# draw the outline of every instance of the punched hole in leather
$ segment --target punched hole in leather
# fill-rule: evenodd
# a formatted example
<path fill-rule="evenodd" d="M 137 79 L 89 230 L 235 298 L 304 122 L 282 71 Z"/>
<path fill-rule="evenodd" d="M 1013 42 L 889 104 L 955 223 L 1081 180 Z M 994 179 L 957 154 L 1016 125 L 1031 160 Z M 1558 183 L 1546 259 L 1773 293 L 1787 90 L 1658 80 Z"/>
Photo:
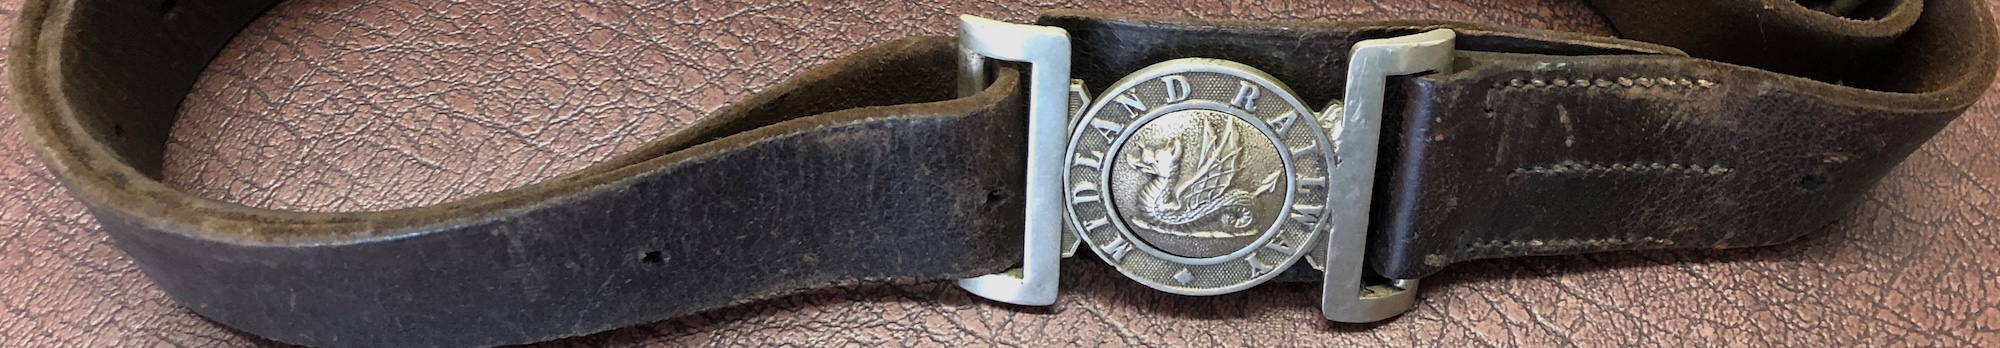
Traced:
<path fill-rule="evenodd" d="M 1687 2 L 1593 1 L 1623 37 L 1670 45 L 1695 57 L 1621 56 L 1579 59 L 1482 52 L 1461 57 L 1462 72 L 1412 81 L 1410 87 L 1430 96 L 1412 100 L 1411 109 L 1428 111 L 1402 114 L 1403 138 L 1392 151 L 1404 156 L 1394 186 L 1406 192 L 1388 199 L 1398 210 L 1381 217 L 1394 226 L 1370 241 L 1378 273 L 1404 276 L 1430 274 L 1453 262 L 1487 258 L 1637 249 L 1754 247 L 1788 242 L 1830 223 L 1887 172 L 1977 100 L 1993 77 L 1992 21 L 1977 1 L 1876 1 L 1867 6 L 1876 19 L 1857 21 L 1799 8 L 1772 11 L 1749 2 Z"/>
<path fill-rule="evenodd" d="M 363 213 L 309 213 L 257 209 L 190 196 L 159 184 L 160 154 L 178 104 L 200 71 L 232 35 L 271 4 L 35 1 L 23 12 L 14 52 L 16 97 L 47 164 L 149 277 L 181 303 L 205 317 L 264 337 L 315 345 L 482 345 L 531 342 L 650 321 L 846 279 L 957 279 L 1005 270 L 1021 256 L 1019 204 L 1023 106 L 1019 73 L 1004 70 L 984 92 L 965 98 L 951 96 L 958 56 L 948 38 L 918 38 L 885 43 L 807 72 L 626 155 L 533 185 L 432 206 Z M 1369 242 L 1370 267 L 1380 276 L 1416 279 L 1462 259 L 1668 247 L 1724 248 L 1780 243 L 1819 226 L 1971 103 L 1992 80 L 1992 22 L 1977 0 L 1885 1 L 1878 20 L 1850 21 L 1803 8 L 1765 9 L 1749 1 L 1594 2 L 1624 36 L 1669 46 L 1568 34 L 1429 22 L 1299 25 L 1054 12 L 1041 22 L 1068 28 L 1080 40 L 1078 78 L 1104 82 L 1156 60 L 1195 54 L 1239 60 L 1271 70 L 1311 100 L 1331 99 L 1340 82 L 1337 53 L 1359 33 L 1384 36 L 1449 25 L 1466 37 L 1453 73 L 1395 78 L 1400 106 L 1385 117 L 1398 131 L 1388 136 Z M 1254 43 L 1321 48 L 1311 52 L 1243 49 Z M 880 167 L 919 175 L 886 177 L 855 169 Z M 809 210 L 787 209 L 803 202 L 845 202 Z M 765 233 L 702 234 L 683 231 L 752 231 Z M 661 206 L 694 199 L 712 204 Z"/>
<path fill-rule="evenodd" d="M 1101 86 L 1128 72 L 1172 56 L 1216 57 L 1262 67 L 1310 100 L 1331 100 L 1342 82 L 1339 55 L 1342 40 L 1418 32 L 1419 28 L 1452 27 L 1460 32 L 1456 72 L 1396 79 L 1407 98 L 1388 114 L 1370 226 L 1369 267 L 1378 275 L 1400 279 L 1422 278 L 1458 261 L 1500 257 L 1664 248 L 1730 248 L 1779 244 L 1824 226 L 1920 144 L 1975 102 L 1994 73 L 1991 20 L 1975 1 L 1882 1 L 1869 4 L 1870 21 L 1851 20 L 1799 7 L 1770 7 L 1742 1 L 1592 1 L 1625 40 L 1448 23 L 1398 22 L 1343 25 L 1308 23 L 1275 26 L 1245 22 L 1057 13 L 1041 22 L 1068 28 L 1078 42 L 1078 79 Z M 1288 47 L 1292 50 L 1258 50 L 1245 47 Z"/>
<path fill-rule="evenodd" d="M 807 71 L 634 151 L 539 183 L 441 204 L 376 212 L 302 212 L 259 209 L 188 195 L 157 182 L 163 145 L 181 99 L 215 52 L 271 3 L 32 2 L 24 13 L 21 62 L 38 62 L 15 72 L 45 158 L 141 270 L 178 302 L 208 319 L 271 339 L 318 346 L 470 346 L 536 342 L 668 318 L 744 301 L 855 280 L 930 280 L 964 278 L 1003 270 L 1019 259 L 1023 113 L 1018 72 L 1001 68 L 986 90 L 963 99 L 954 95 L 957 50 L 949 37 L 922 37 L 886 42 Z"/>

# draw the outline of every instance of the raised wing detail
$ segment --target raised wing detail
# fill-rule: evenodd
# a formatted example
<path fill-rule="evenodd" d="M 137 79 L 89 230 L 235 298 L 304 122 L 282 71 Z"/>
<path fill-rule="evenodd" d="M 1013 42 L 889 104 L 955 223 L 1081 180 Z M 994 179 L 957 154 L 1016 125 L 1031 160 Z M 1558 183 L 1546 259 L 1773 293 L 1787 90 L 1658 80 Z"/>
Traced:
<path fill-rule="evenodd" d="M 1241 229 L 1253 223 L 1250 206 L 1255 197 L 1274 190 L 1281 173 L 1275 172 L 1263 177 L 1254 189 L 1234 187 L 1236 177 L 1244 166 L 1242 162 L 1244 147 L 1236 124 L 1229 119 L 1200 118 L 1202 133 L 1192 153 L 1193 171 L 1184 176 L 1178 171 L 1185 145 L 1178 136 L 1159 149 L 1142 145 L 1137 154 L 1128 157 L 1140 170 L 1152 177 L 1141 189 L 1139 203 L 1146 216 L 1133 222 L 1135 226 L 1165 234 L 1209 238 L 1229 238 L 1255 235 L 1258 231 Z M 1202 226 L 1229 229 L 1225 231 L 1199 231 Z M 1220 225 L 1206 224 L 1214 220 Z"/>

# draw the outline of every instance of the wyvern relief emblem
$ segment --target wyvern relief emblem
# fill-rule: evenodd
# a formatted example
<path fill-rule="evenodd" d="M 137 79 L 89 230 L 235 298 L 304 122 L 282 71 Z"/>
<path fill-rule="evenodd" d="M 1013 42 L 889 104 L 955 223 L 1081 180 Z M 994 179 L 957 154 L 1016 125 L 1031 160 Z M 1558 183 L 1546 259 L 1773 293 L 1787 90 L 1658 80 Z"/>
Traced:
<path fill-rule="evenodd" d="M 1138 151 L 1129 152 L 1127 160 L 1140 172 L 1152 177 L 1140 187 L 1138 203 L 1145 216 L 1131 221 L 1133 226 L 1165 234 L 1198 238 L 1232 238 L 1254 236 L 1264 231 L 1257 229 L 1247 229 L 1254 221 L 1251 208 L 1254 199 L 1274 190 L 1280 181 L 1282 172 L 1271 171 L 1256 182 L 1254 189 L 1232 184 L 1238 175 L 1244 173 L 1243 158 L 1244 147 L 1235 123 L 1223 118 L 1230 116 L 1210 111 L 1193 111 L 1217 115 L 1195 115 L 1201 135 L 1195 137 L 1197 143 L 1189 147 L 1184 137 L 1174 137 L 1162 144 L 1140 144 Z M 1219 225 L 1226 230 L 1204 230 L 1202 225 Z M 1183 174 L 1182 162 L 1193 165 Z M 1193 152 L 1183 157 L 1183 151 Z"/>

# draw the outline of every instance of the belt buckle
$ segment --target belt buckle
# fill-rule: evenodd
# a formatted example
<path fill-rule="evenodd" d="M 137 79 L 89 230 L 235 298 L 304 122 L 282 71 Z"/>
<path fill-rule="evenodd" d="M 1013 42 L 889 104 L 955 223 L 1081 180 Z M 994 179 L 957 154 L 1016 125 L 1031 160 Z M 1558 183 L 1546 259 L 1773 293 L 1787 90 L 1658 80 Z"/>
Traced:
<path fill-rule="evenodd" d="M 1364 269 L 1368 216 L 1387 77 L 1450 70 L 1455 33 L 1445 28 L 1406 36 L 1360 41 L 1351 50 L 1344 97 L 1316 113 L 1277 79 L 1253 67 L 1224 60 L 1191 57 L 1169 60 L 1135 71 L 1110 86 L 1095 103 L 1080 81 L 1070 80 L 1070 42 L 1064 29 L 1002 22 L 961 15 L 960 46 L 964 54 L 959 85 L 962 96 L 986 87 L 987 58 L 1030 63 L 1024 266 L 1005 273 L 964 279 L 957 284 L 977 296 L 1020 305 L 1053 305 L 1056 295 L 1058 257 L 1067 257 L 1082 243 L 1126 276 L 1163 292 L 1197 296 L 1226 294 L 1264 283 L 1302 259 L 1324 272 L 1322 312 L 1330 321 L 1371 322 L 1393 317 L 1414 306 L 1418 279 L 1375 279 Z"/>

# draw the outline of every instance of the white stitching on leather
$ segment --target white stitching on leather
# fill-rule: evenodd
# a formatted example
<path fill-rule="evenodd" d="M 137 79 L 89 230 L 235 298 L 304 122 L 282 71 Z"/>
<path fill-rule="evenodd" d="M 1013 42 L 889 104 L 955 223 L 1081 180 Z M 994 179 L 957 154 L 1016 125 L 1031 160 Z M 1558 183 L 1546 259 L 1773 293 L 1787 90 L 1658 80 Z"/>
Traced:
<path fill-rule="evenodd" d="M 1693 79 L 1686 77 L 1619 77 L 1614 80 L 1601 78 L 1594 79 L 1512 79 L 1507 82 L 1497 84 L 1494 88 L 1505 89 L 1568 88 L 1603 88 L 1620 87 L 1657 88 L 1666 87 L 1696 89 L 1713 89 L 1721 84 L 1705 79 Z"/>
<path fill-rule="evenodd" d="M 1534 239 L 1518 240 L 1494 240 L 1466 243 L 1459 247 L 1464 250 L 1480 251 L 1493 249 L 1516 248 L 1525 248 L 1543 250 L 1566 250 L 1580 247 L 1587 248 L 1606 248 L 1648 244 L 1673 245 L 1673 241 L 1649 237 L 1640 237 L 1636 238 L 1567 239 L 1547 240 Z"/>
<path fill-rule="evenodd" d="M 1556 163 L 1522 167 L 1514 169 L 1509 175 L 1510 177 L 1526 175 L 1549 176 L 1568 176 L 1613 173 L 1652 174 L 1679 174 L 1703 176 L 1718 176 L 1730 174 L 1734 169 L 1718 165 L 1689 165 L 1677 163 L 1647 162 L 1614 163 L 1608 164 L 1571 161 Z"/>

